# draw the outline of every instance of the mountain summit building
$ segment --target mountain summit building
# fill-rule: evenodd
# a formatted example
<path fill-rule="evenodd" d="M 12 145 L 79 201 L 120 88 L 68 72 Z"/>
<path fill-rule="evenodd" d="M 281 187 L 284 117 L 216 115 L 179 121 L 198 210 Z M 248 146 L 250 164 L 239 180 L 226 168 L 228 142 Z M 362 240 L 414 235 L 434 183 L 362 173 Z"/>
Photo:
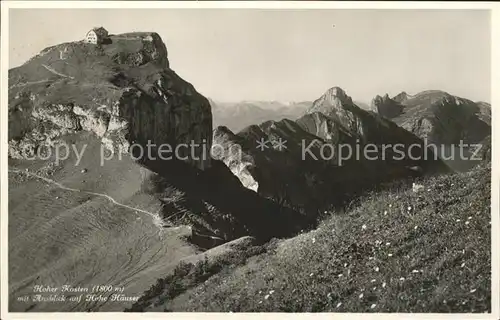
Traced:
<path fill-rule="evenodd" d="M 88 32 L 85 37 L 84 42 L 89 43 L 95 44 L 99 44 L 103 43 L 104 40 L 108 38 L 108 32 L 105 28 L 101 27 L 95 27 Z"/>

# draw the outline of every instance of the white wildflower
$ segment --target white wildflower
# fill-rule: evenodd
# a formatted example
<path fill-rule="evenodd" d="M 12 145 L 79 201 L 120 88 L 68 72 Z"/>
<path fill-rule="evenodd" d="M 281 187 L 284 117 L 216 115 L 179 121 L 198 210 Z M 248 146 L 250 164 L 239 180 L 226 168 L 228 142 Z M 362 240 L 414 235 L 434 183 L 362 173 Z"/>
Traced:
<path fill-rule="evenodd" d="M 371 307 L 371 309 L 374 309 L 376 306 L 376 304 L 372 304 Z"/>
<path fill-rule="evenodd" d="M 387 287 L 386 286 L 386 282 L 383 282 L 382 287 L 383 288 Z"/>
<path fill-rule="evenodd" d="M 274 290 L 270 290 L 269 294 L 271 295 L 272 294 L 276 291 Z"/>
<path fill-rule="evenodd" d="M 367 226 L 366 225 L 362 225 L 362 229 L 365 230 L 367 229 Z"/>
<path fill-rule="evenodd" d="M 375 270 L 377 272 L 379 272 L 379 267 L 375 267 L 374 271 Z"/>
<path fill-rule="evenodd" d="M 384 212 L 384 215 L 387 215 L 388 211 L 386 209 Z"/>
<path fill-rule="evenodd" d="M 266 295 L 265 295 L 264 299 L 266 299 L 266 300 L 271 296 L 268 294 Z"/>
<path fill-rule="evenodd" d="M 413 192 L 417 193 L 423 190 L 424 190 L 424 186 L 420 184 L 413 183 L 412 186 L 412 188 Z"/>
<path fill-rule="evenodd" d="M 391 253 L 389 253 L 388 256 L 391 257 L 394 255 Z"/>
<path fill-rule="evenodd" d="M 403 281 L 406 279 L 403 277 L 402 277 L 398 280 Z"/>
<path fill-rule="evenodd" d="M 470 293 L 474 293 L 476 290 L 477 289 L 474 289 L 470 290 Z"/>
<path fill-rule="evenodd" d="M 359 296 L 359 299 L 362 299 L 364 295 L 362 292 Z"/>
<path fill-rule="evenodd" d="M 465 266 L 465 262 L 461 264 L 462 269 L 464 266 Z"/>
<path fill-rule="evenodd" d="M 339 308 L 342 304 L 343 303 L 339 302 L 336 307 L 337 308 Z"/>
<path fill-rule="evenodd" d="M 410 211 L 412 210 L 412 207 L 410 206 L 408 206 L 407 210 Z"/>

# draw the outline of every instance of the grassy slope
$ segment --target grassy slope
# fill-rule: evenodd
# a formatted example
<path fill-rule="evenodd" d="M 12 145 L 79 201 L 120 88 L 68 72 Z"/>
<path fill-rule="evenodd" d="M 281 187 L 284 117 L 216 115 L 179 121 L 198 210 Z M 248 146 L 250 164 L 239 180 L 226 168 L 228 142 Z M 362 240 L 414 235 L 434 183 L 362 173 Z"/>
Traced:
<path fill-rule="evenodd" d="M 185 237 L 190 233 L 184 228 L 159 230 L 151 217 L 113 204 L 105 198 L 82 193 L 63 190 L 36 178 L 27 178 L 25 174 L 9 173 L 9 275 L 10 311 L 87 311 L 119 311 L 129 306 L 130 302 L 88 303 L 28 303 L 15 301 L 16 297 L 32 293 L 33 284 L 57 286 L 67 284 L 75 286 L 110 285 L 125 287 L 125 296 L 137 296 L 151 285 L 156 279 L 172 269 L 180 259 L 200 251 L 186 242 Z M 159 201 L 143 190 L 148 181 L 147 171 L 130 160 L 108 160 L 103 167 L 99 166 L 99 141 L 89 134 L 78 136 L 76 143 L 80 151 L 84 142 L 88 144 L 82 163 L 76 167 L 74 158 L 68 159 L 50 178 L 70 187 L 108 194 L 120 202 L 138 208 L 154 212 L 159 209 Z M 9 168 L 27 168 L 32 172 L 44 164 L 39 161 L 19 161 L 9 160 Z M 88 168 L 88 173 L 81 173 L 82 168 Z"/>
<path fill-rule="evenodd" d="M 154 308 L 178 311 L 286 311 L 383 312 L 486 312 L 490 310 L 490 165 L 465 173 L 429 178 L 423 182 L 426 190 L 415 194 L 410 185 L 402 185 L 381 193 L 368 195 L 344 214 L 332 216 L 326 219 L 317 230 L 287 240 L 275 242 L 266 253 L 252 257 L 242 266 L 227 267 L 193 289 L 188 290 Z"/>

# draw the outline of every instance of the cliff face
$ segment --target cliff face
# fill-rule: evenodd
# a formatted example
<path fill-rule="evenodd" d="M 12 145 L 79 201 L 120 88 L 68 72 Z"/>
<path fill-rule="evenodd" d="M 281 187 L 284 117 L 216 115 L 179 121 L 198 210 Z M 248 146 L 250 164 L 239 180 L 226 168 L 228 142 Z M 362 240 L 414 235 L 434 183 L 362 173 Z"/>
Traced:
<path fill-rule="evenodd" d="M 192 85 L 181 78 L 170 68 L 165 45 L 157 33 L 128 33 L 119 35 L 112 35 L 108 41 L 101 45 L 96 45 L 79 42 L 66 43 L 47 48 L 21 66 L 9 71 L 9 156 L 15 158 L 30 158 L 42 144 L 53 145 L 61 135 L 89 130 L 102 139 L 102 143 L 112 150 L 127 153 L 132 143 L 145 147 L 148 142 L 155 145 L 168 144 L 173 151 L 178 146 L 178 157 L 200 169 L 210 168 L 209 152 L 212 139 L 212 116 L 209 101 L 197 92 Z"/>
<path fill-rule="evenodd" d="M 384 117 L 389 118 L 396 117 L 402 113 L 404 107 L 397 101 L 403 101 L 407 98 L 403 93 L 392 99 L 386 94 L 382 97 L 378 95 L 372 100 L 371 105 L 371 110 L 379 114 Z"/>
<path fill-rule="evenodd" d="M 285 118 L 292 120 L 299 118 L 312 103 L 307 101 L 286 103 L 274 101 L 267 102 L 265 101 L 243 101 L 235 103 L 221 102 L 211 101 L 214 127 L 220 126 L 224 126 L 236 133 L 251 125 L 261 123 L 270 120 L 278 121 Z"/>
<path fill-rule="evenodd" d="M 254 158 L 240 146 L 244 143 L 241 138 L 236 135 L 224 126 L 219 126 L 214 131 L 213 135 L 214 147 L 212 150 L 212 155 L 215 159 L 224 161 L 223 162 L 240 181 L 244 187 L 257 192 L 259 184 L 252 174 L 255 163 Z"/>
<path fill-rule="evenodd" d="M 332 87 L 325 92 L 320 98 L 314 101 L 312 106 L 307 110 L 307 114 L 311 114 L 317 112 L 321 113 L 339 124 L 343 127 L 346 128 L 355 135 L 359 136 L 363 136 L 366 134 L 363 130 L 362 124 L 360 120 L 356 115 L 356 110 L 352 109 L 359 109 L 353 102 L 352 98 L 346 94 L 344 90 L 338 87 Z"/>

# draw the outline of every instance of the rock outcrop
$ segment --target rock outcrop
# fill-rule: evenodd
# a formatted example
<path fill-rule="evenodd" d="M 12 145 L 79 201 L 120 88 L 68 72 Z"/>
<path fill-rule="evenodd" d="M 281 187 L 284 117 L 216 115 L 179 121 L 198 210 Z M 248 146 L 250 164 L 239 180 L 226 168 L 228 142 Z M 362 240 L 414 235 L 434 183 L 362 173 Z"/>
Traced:
<path fill-rule="evenodd" d="M 219 126 L 214 131 L 213 137 L 212 156 L 214 159 L 223 161 L 224 163 L 240 181 L 244 187 L 257 192 L 259 184 L 253 176 L 252 173 L 255 166 L 255 160 L 248 152 L 243 150 L 242 144 L 244 143 L 241 138 L 237 136 L 226 127 L 224 126 Z"/>
<path fill-rule="evenodd" d="M 384 117 L 389 118 L 393 118 L 401 114 L 403 110 L 403 106 L 398 102 L 394 99 L 391 99 L 387 94 L 382 97 L 378 95 L 372 100 L 371 105 L 371 111 L 373 111 Z M 398 99 L 404 101 L 405 97 L 399 96 Z"/>
<path fill-rule="evenodd" d="M 386 95 L 381 99 L 379 95 L 373 99 L 374 110 L 383 117 L 390 119 L 398 125 L 431 143 L 443 145 L 459 144 L 461 140 L 466 144 L 479 142 L 491 133 L 491 107 L 488 103 L 480 102 L 476 103 L 470 100 L 455 96 L 442 91 L 434 90 L 428 90 L 409 97 L 404 91 L 391 99 Z"/>
<path fill-rule="evenodd" d="M 304 112 L 313 103 L 309 101 L 284 103 L 273 101 L 269 102 L 259 101 L 243 101 L 236 103 L 221 103 L 211 101 L 214 127 L 221 126 L 227 127 L 234 132 L 238 132 L 251 125 L 261 123 L 270 120 L 278 121 L 285 118 L 291 120 L 295 120 L 301 116 Z"/>
<path fill-rule="evenodd" d="M 401 103 L 411 98 L 411 96 L 404 91 L 400 93 L 392 98 L 392 100 L 398 103 Z M 387 94 L 386 94 L 387 96 L 389 95 Z"/>
<path fill-rule="evenodd" d="M 131 144 L 138 144 L 145 148 L 148 143 L 155 145 L 168 144 L 173 151 L 179 146 L 177 157 L 186 161 L 200 169 L 207 169 L 210 165 L 210 149 L 212 137 L 212 116 L 209 101 L 197 92 L 192 85 L 182 79 L 170 68 L 165 45 L 157 33 L 128 33 L 117 35 L 111 35 L 108 42 L 98 45 L 81 42 L 65 43 L 47 48 L 21 66 L 9 71 L 9 156 L 16 158 L 32 157 L 43 144 L 53 145 L 61 136 L 82 131 L 90 131 L 102 139 L 102 143 L 115 152 L 129 152 Z"/>
<path fill-rule="evenodd" d="M 371 143 L 377 145 L 393 143 L 402 143 L 404 146 L 412 143 L 422 144 L 422 141 L 415 135 L 405 130 L 403 130 L 392 122 L 375 113 L 364 110 L 355 105 L 350 97 L 341 88 L 335 87 L 330 89 L 321 97 L 314 102 L 312 107 L 307 112 L 308 115 L 318 112 L 324 115 L 323 119 L 329 121 L 333 121 L 334 126 L 341 128 L 344 133 L 358 140 L 362 144 Z M 315 134 L 319 127 L 308 127 L 308 132 Z"/>
<path fill-rule="evenodd" d="M 297 122 L 305 131 L 315 135 L 319 137 L 324 140 L 334 144 L 345 143 L 351 143 L 355 141 L 348 130 L 333 119 L 327 116 L 320 112 L 314 112 L 312 113 L 306 114 L 297 120 Z"/>
<path fill-rule="evenodd" d="M 474 151 L 477 151 L 476 156 L 487 162 L 491 162 L 492 154 L 491 146 L 492 148 L 491 139 L 491 135 L 489 135 L 482 140 Z"/>

